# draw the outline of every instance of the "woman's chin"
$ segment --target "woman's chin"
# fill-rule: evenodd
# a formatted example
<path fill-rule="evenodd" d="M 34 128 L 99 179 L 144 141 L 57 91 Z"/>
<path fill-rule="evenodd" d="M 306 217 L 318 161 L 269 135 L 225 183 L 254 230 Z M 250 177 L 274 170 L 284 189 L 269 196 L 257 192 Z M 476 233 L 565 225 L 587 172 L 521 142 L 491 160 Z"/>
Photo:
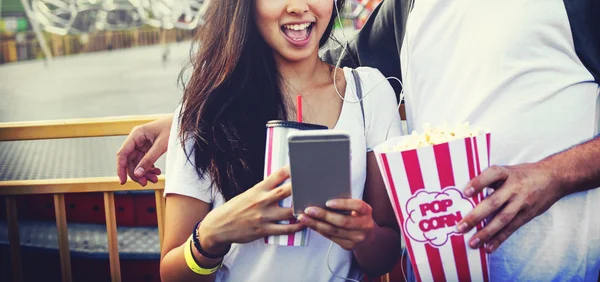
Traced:
<path fill-rule="evenodd" d="M 318 58 L 318 52 L 319 51 L 315 50 L 305 49 L 307 50 L 287 50 L 284 52 L 278 52 L 279 57 L 284 60 L 288 62 L 298 63 L 307 60 Z"/>

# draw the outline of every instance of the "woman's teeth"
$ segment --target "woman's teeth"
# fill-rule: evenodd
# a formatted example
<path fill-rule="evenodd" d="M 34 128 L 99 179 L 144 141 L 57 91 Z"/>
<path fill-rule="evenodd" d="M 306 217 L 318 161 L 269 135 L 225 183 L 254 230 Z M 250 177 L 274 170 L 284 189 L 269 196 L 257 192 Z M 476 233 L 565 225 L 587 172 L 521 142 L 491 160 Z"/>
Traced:
<path fill-rule="evenodd" d="M 310 23 L 306 23 L 302 24 L 298 24 L 284 25 L 283 27 L 286 29 L 298 31 L 303 30 L 307 28 L 312 24 Z"/>
<path fill-rule="evenodd" d="M 287 37 L 294 41 L 301 41 L 305 40 L 309 37 L 310 33 L 310 31 L 312 28 L 312 23 L 305 23 L 303 24 L 295 24 L 285 25 L 282 27 L 282 31 L 284 32 Z"/>

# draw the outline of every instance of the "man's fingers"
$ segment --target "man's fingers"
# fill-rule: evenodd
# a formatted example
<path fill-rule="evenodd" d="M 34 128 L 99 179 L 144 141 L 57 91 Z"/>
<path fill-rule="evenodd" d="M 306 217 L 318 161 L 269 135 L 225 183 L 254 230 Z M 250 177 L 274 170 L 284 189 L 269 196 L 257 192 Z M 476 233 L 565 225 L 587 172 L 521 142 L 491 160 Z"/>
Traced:
<path fill-rule="evenodd" d="M 522 211 L 516 215 L 512 221 L 499 232 L 488 241 L 486 248 L 486 252 L 491 253 L 495 251 L 501 244 L 519 228 L 524 225 L 532 219 L 532 217 L 528 215 L 527 211 Z"/>
<path fill-rule="evenodd" d="M 136 166 L 134 172 L 135 176 L 140 177 L 144 175 L 147 171 L 154 167 L 155 162 L 166 152 L 166 147 L 162 143 L 157 141 L 152 146 L 139 162 Z"/>
<path fill-rule="evenodd" d="M 358 199 L 333 199 L 326 203 L 327 207 L 338 210 L 349 211 L 354 211 L 361 215 L 369 215 L 372 213 L 372 209 L 370 205 L 363 201 Z"/>
<path fill-rule="evenodd" d="M 125 184 L 127 180 L 127 175 L 126 162 L 123 166 L 117 156 L 117 174 L 119 178 L 120 182 L 121 185 Z"/>
<path fill-rule="evenodd" d="M 126 171 L 130 178 L 134 181 L 141 184 L 139 179 L 144 177 L 138 177 L 134 174 L 135 166 L 139 161 L 141 158 L 140 152 L 136 150 L 135 151 L 129 154 L 126 169 Z"/>
<path fill-rule="evenodd" d="M 121 185 L 127 181 L 127 168 L 129 155 L 134 152 L 135 146 L 135 142 L 130 134 L 118 150 L 116 157 L 117 167 L 117 174 L 119 177 Z"/>
<path fill-rule="evenodd" d="M 463 219 L 457 226 L 458 231 L 462 233 L 466 233 L 470 230 L 477 225 L 487 217 L 496 211 L 504 205 L 509 199 L 510 195 L 510 191 L 504 189 L 500 189 L 495 192 L 480 203 L 466 216 Z"/>
<path fill-rule="evenodd" d="M 155 174 L 156 175 L 160 175 L 162 173 L 161 169 L 157 167 L 154 167 L 150 169 L 150 171 L 149 169 L 147 173 Z"/>
<path fill-rule="evenodd" d="M 136 153 L 136 149 L 139 150 L 143 145 L 146 139 L 145 135 L 139 131 L 139 127 L 135 126 L 132 130 L 123 143 L 117 153 L 117 173 L 123 185 L 127 180 L 126 176 L 128 163 L 131 159 L 131 155 Z M 130 173 L 130 178 L 135 179 L 132 177 L 133 173 Z M 142 176 L 143 174 L 139 175 Z M 130 171 L 133 172 L 133 170 Z"/>
<path fill-rule="evenodd" d="M 508 177 L 508 171 L 506 168 L 499 166 L 492 166 L 476 177 L 471 180 L 466 186 L 464 193 L 467 197 L 471 197 L 476 194 L 481 192 L 484 188 L 492 186 L 496 183 L 505 181 Z"/>
<path fill-rule="evenodd" d="M 145 178 L 149 181 L 153 183 L 157 183 L 158 181 L 158 175 L 162 174 L 161 173 L 161 171 L 159 168 L 153 167 L 145 173 L 143 177 Z"/>
<path fill-rule="evenodd" d="M 273 173 L 260 183 L 259 184 L 263 188 L 267 190 L 272 190 L 277 187 L 286 180 L 290 177 L 290 172 L 288 167 L 285 167 Z"/>
<path fill-rule="evenodd" d="M 155 174 L 150 173 L 146 173 L 144 176 L 144 178 L 145 178 L 149 181 L 153 183 L 157 183 L 158 181 L 158 176 Z"/>
<path fill-rule="evenodd" d="M 470 247 L 475 248 L 479 248 L 481 245 L 486 243 L 491 238 L 497 234 L 501 230 L 511 223 L 520 210 L 520 205 L 513 202 L 509 204 L 496 215 L 483 229 L 478 232 L 470 239 L 469 243 Z"/>
<path fill-rule="evenodd" d="M 135 127 L 131 132 L 126 139 L 117 153 L 117 174 L 122 185 L 127 181 L 127 174 L 134 181 L 143 186 L 147 185 L 147 181 L 158 182 L 156 175 L 161 174 L 160 170 L 154 168 L 154 164 L 159 157 L 166 151 L 166 146 L 165 142 L 156 141 L 148 139 L 139 127 Z"/>
<path fill-rule="evenodd" d="M 139 177 L 141 178 L 131 179 L 133 180 L 139 184 L 143 187 L 145 187 L 147 185 L 148 181 L 145 177 Z"/>

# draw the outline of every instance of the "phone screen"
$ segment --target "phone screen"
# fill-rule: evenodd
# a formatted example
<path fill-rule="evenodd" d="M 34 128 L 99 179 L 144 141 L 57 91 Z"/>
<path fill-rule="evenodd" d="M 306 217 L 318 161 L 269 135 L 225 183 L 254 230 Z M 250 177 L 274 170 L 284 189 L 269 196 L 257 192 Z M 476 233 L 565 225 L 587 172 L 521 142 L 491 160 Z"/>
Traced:
<path fill-rule="evenodd" d="M 322 131 L 315 133 L 305 131 L 289 137 L 289 150 L 293 203 L 294 215 L 302 214 L 304 209 L 310 206 L 326 208 L 325 204 L 329 199 L 344 198 L 351 198 L 350 151 L 350 141 L 347 134 L 335 133 L 326 133 Z"/>

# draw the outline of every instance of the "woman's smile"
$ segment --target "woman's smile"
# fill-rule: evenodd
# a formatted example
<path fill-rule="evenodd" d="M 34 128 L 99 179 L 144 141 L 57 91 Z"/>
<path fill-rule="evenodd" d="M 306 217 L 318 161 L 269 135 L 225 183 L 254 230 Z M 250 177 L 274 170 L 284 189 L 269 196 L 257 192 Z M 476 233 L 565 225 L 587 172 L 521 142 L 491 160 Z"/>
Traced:
<path fill-rule="evenodd" d="M 281 30 L 284 36 L 288 41 L 289 43 L 298 48 L 302 48 L 309 44 L 312 37 L 312 30 L 315 22 L 304 22 L 302 23 L 291 23 L 281 26 Z"/>

